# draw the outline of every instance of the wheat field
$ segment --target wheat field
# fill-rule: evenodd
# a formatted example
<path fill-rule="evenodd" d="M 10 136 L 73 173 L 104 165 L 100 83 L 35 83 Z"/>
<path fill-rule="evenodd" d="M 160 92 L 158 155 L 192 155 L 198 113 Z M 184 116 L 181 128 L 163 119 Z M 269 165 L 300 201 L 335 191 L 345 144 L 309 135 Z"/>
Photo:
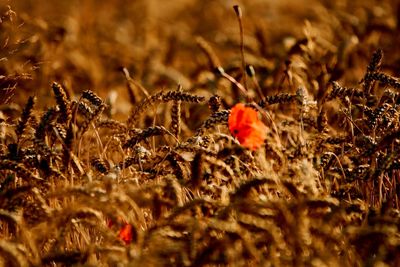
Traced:
<path fill-rule="evenodd" d="M 216 1 L 186 0 L 86 1 L 2 0 L 0 7 L 0 266 L 400 266 L 400 77 L 400 3 L 395 0 L 288 0 Z M 252 118 L 248 125 L 236 117 L 236 106 Z"/>

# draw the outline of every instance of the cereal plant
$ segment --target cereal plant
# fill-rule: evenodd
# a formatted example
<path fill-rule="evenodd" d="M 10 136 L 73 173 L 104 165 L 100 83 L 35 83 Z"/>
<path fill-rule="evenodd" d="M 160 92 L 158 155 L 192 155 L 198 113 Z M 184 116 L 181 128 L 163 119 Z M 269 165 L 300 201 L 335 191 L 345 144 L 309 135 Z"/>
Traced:
<path fill-rule="evenodd" d="M 327 1 L 323 0 L 241 1 L 160 0 L 68 1 L 21 0 L 0 2 L 0 266 L 400 266 L 400 49 L 400 4 L 393 0 L 359 0 Z"/>

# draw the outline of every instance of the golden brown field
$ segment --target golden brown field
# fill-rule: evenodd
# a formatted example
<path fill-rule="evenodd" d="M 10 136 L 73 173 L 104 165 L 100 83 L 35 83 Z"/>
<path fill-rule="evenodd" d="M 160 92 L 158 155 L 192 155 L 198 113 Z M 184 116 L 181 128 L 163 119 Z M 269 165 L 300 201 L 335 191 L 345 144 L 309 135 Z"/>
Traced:
<path fill-rule="evenodd" d="M 0 8 L 0 266 L 400 266 L 400 78 L 400 3 L 396 0 L 287 0 L 215 1 L 189 0 L 84 1 L 72 0 L 1 0 Z M 237 129 L 233 130 L 234 108 L 237 104 L 253 116 L 248 125 L 238 119 Z M 258 134 L 250 138 L 246 131 Z"/>

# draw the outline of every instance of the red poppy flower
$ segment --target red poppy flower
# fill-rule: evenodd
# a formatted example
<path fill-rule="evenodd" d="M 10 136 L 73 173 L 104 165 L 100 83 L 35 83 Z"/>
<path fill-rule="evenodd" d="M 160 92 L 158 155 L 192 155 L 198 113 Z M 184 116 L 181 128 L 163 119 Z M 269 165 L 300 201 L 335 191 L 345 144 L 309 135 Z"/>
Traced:
<path fill-rule="evenodd" d="M 229 129 L 232 135 L 237 138 L 241 145 L 252 150 L 255 150 L 261 146 L 264 142 L 266 135 L 267 128 L 261 120 L 259 120 L 257 111 L 252 108 L 248 107 L 241 103 L 238 103 L 232 108 L 229 116 L 228 123 Z"/>
<path fill-rule="evenodd" d="M 122 218 L 118 217 L 117 220 L 118 224 L 123 223 L 123 226 L 120 228 L 118 236 L 121 240 L 125 242 L 126 245 L 130 244 L 132 241 L 132 225 L 128 223 L 125 222 Z M 114 223 L 115 222 L 110 219 L 107 219 L 106 222 L 108 227 L 111 228 L 113 227 Z"/>
<path fill-rule="evenodd" d="M 119 232 L 119 238 L 124 241 L 126 245 L 130 244 L 132 241 L 132 225 L 127 223 L 123 225 Z"/>

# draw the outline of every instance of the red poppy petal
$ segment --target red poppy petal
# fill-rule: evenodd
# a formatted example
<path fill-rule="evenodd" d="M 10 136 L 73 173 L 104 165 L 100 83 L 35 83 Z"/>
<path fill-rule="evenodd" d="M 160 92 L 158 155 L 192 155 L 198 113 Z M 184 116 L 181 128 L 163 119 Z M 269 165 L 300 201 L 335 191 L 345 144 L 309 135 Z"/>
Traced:
<path fill-rule="evenodd" d="M 247 124 L 247 123 L 251 124 L 251 123 L 259 121 L 257 111 L 252 108 L 248 107 L 246 107 L 246 109 L 244 111 L 244 115 L 241 119 L 241 123 Z"/>
<path fill-rule="evenodd" d="M 119 234 L 119 238 L 125 242 L 125 244 L 127 244 L 131 243 L 132 239 L 132 225 L 128 224 L 125 224 L 120 230 Z"/>
<path fill-rule="evenodd" d="M 244 114 L 245 109 L 245 105 L 240 103 L 239 103 L 232 108 L 228 119 L 228 123 L 230 131 L 233 132 L 236 127 L 240 126 L 240 123 Z"/>
<path fill-rule="evenodd" d="M 229 129 L 234 137 L 236 137 L 242 146 L 254 150 L 261 146 L 264 142 L 266 135 L 267 128 L 262 121 L 259 120 L 257 111 L 252 108 L 248 107 L 241 103 L 239 103 L 232 108 L 228 121 Z"/>
<path fill-rule="evenodd" d="M 265 127 L 264 127 L 258 126 L 260 127 L 255 127 L 250 133 L 244 140 L 245 141 L 241 142 L 241 145 L 252 150 L 256 150 L 257 149 L 263 144 L 266 137 Z"/>

